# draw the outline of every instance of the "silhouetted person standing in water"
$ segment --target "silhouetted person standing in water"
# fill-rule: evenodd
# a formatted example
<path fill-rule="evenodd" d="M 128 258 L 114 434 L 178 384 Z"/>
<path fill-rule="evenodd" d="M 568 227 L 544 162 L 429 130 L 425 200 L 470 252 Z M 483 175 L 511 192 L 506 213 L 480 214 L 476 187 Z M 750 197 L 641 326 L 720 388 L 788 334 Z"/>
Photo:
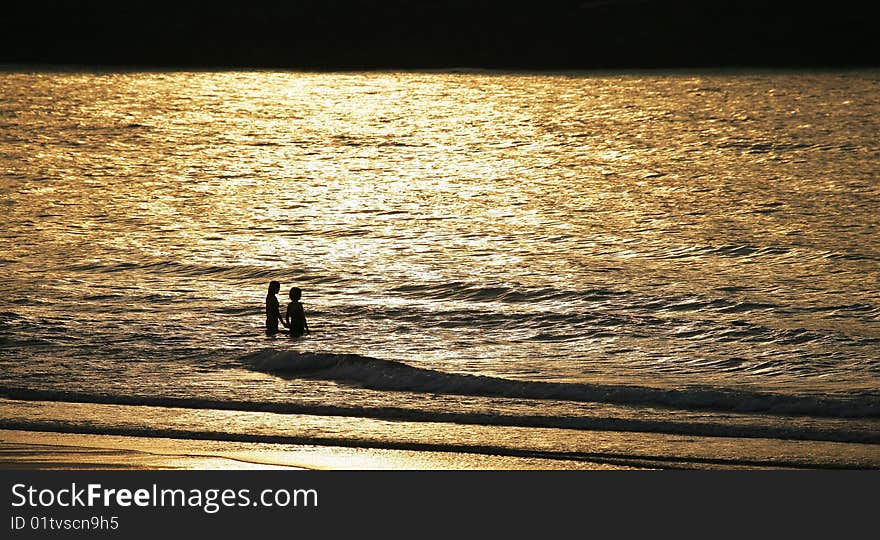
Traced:
<path fill-rule="evenodd" d="M 279 332 L 278 326 L 280 321 L 287 327 L 280 313 L 279 302 L 275 295 L 280 291 L 280 283 L 277 281 L 271 281 L 269 285 L 268 292 L 266 299 L 266 331 L 267 335 L 272 335 Z"/>
<path fill-rule="evenodd" d="M 309 333 L 308 325 L 304 313 L 304 309 L 302 305 L 299 301 L 302 293 L 301 289 L 297 287 L 292 287 L 289 292 L 291 302 L 288 306 L 287 313 L 287 325 L 290 329 L 290 337 L 300 337 L 305 333 Z"/>

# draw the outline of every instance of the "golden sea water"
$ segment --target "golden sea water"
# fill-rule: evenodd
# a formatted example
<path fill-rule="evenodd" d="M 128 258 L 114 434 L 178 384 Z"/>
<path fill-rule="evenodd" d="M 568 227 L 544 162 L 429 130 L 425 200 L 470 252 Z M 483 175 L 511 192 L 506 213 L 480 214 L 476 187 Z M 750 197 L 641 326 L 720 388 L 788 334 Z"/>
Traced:
<path fill-rule="evenodd" d="M 125 434 L 189 432 L 195 436 L 416 448 L 426 445 L 469 453 L 492 442 L 496 450 L 569 459 L 578 452 L 644 461 L 664 455 L 690 465 L 706 459 L 758 465 L 785 458 L 811 465 L 880 465 L 880 247 L 876 241 L 880 211 L 880 75 L 875 71 L 844 72 L 563 73 L 27 72 L 0 73 L 0 270 L 0 427 Z M 289 287 L 300 286 L 312 334 L 301 340 L 263 334 L 263 304 L 269 280 L 282 282 L 282 307 Z M 811 442 L 805 451 L 723 450 L 725 440 L 759 440 Z M 611 429 L 639 435 L 605 444 L 594 438 Z"/>

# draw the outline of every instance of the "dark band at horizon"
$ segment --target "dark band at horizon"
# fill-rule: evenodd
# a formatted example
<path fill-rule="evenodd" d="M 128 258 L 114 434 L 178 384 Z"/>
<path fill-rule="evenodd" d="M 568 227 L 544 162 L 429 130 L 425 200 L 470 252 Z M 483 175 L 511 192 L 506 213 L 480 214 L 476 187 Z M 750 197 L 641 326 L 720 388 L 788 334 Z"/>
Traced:
<path fill-rule="evenodd" d="M 688 0 L 554 0 L 533 3 L 451 0 L 330 0 L 259 1 L 229 5 L 158 1 L 148 3 L 39 0 L 9 4 L 0 16 L 5 31 L 0 38 L 0 64 L 319 69 L 401 69 L 469 67 L 499 69 L 585 69 L 723 67 L 854 67 L 879 65 L 873 26 L 879 8 L 845 0 L 823 5 L 792 1 L 724 0 L 711 3 Z"/>

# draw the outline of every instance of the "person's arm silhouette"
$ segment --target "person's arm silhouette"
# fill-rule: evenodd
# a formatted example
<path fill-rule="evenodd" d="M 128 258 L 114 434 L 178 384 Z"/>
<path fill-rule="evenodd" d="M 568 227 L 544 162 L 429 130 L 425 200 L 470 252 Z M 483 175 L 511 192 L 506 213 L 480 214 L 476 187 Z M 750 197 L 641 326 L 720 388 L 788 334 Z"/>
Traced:
<path fill-rule="evenodd" d="M 306 333 L 310 333 L 310 331 L 306 317 L 305 318 L 304 307 L 303 310 L 303 316 L 302 314 L 303 319 L 304 329 Z"/>

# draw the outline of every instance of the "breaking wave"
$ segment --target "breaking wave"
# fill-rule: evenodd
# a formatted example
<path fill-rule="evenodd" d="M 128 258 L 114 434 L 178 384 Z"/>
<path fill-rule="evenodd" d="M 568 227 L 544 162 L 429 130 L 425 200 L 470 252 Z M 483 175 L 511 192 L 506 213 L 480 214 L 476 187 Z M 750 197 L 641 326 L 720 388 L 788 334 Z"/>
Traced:
<path fill-rule="evenodd" d="M 880 399 L 873 396 L 855 396 L 851 398 L 782 394 L 715 388 L 668 389 L 635 386 L 514 380 L 496 377 L 451 373 L 416 367 L 400 362 L 350 354 L 334 354 L 266 349 L 242 357 L 241 361 L 251 369 L 291 378 L 310 378 L 342 382 L 373 390 L 462 395 L 470 396 L 608 403 L 641 406 L 654 406 L 741 413 L 786 414 L 826 417 L 867 418 L 880 417 Z"/>

